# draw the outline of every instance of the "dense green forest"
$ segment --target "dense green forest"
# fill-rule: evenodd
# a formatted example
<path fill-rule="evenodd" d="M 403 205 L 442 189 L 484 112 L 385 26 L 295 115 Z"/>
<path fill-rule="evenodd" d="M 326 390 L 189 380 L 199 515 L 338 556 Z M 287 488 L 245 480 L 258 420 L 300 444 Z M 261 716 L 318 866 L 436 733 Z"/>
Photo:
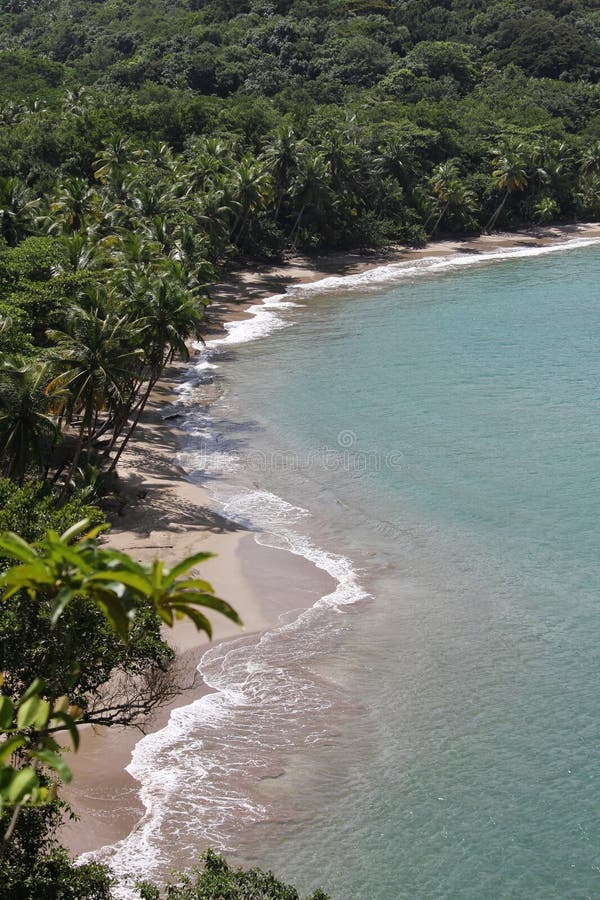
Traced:
<path fill-rule="evenodd" d="M 99 527 L 120 503 L 118 465 L 158 379 L 175 356 L 187 358 L 189 341 L 203 334 L 208 287 L 223 268 L 291 253 L 423 243 L 432 236 L 597 218 L 600 213 L 600 12 L 594 0 L 445 0 L 18 0 L 0 0 L 0 531 L 16 532 L 48 562 L 55 553 L 72 563 L 87 551 L 92 574 L 102 557 L 99 547 L 57 537 L 83 519 Z M 56 600 L 65 585 L 55 573 L 42 586 L 24 581 L 12 591 L 7 578 L 24 547 L 8 542 L 0 560 L 1 588 L 9 598 L 0 607 L 0 861 L 0 897 L 109 897 L 109 875 L 99 866 L 74 867 L 52 837 L 66 810 L 53 796 L 53 778 L 69 776 L 48 728 L 53 716 L 67 716 L 62 698 L 78 714 L 64 723 L 138 724 L 177 688 L 169 679 L 171 652 L 159 629 L 174 611 L 143 601 L 144 572 L 126 576 L 122 594 L 87 595 L 81 586 Z M 242 890 L 244 878 L 209 856 L 209 871 L 170 896 L 222 896 L 207 890 Z M 249 896 L 297 897 L 293 890 L 255 872 L 245 886 Z M 139 594 L 127 609 L 121 603 L 134 581 Z"/>
<path fill-rule="evenodd" d="M 435 230 L 448 232 L 597 216 L 600 206 L 600 14 L 593 0 L 533 0 L 529 3 L 459 0 L 437 3 L 426 0 L 211 0 L 123 0 L 112 2 L 4 0 L 0 22 L 0 175 L 19 179 L 35 197 L 49 200 L 76 177 L 94 186 L 92 164 L 102 151 L 120 154 L 111 188 L 116 197 L 164 219 L 169 216 L 168 192 L 193 193 L 186 220 L 204 240 L 208 259 L 276 253 L 287 247 L 375 246 L 395 241 L 419 243 Z M 166 160 L 154 159 L 162 177 L 132 188 L 137 154 L 163 142 L 174 170 L 165 172 Z M 5 183 L 0 203 L 10 205 Z M 194 177 L 181 184 L 181 169 Z M 498 221 L 492 218 L 506 195 Z"/>

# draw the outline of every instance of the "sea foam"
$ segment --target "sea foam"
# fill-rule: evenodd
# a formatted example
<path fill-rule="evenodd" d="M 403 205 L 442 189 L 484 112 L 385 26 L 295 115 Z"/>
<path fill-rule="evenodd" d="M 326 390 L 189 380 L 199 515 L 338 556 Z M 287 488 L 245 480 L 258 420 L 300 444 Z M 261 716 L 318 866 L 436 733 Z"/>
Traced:
<path fill-rule="evenodd" d="M 266 632 L 224 642 L 206 651 L 197 667 L 206 685 L 215 692 L 172 712 L 167 726 L 137 742 L 127 771 L 141 783 L 140 796 L 146 813 L 131 834 L 119 843 L 79 858 L 106 861 L 121 881 L 114 894 L 123 900 L 136 896 L 133 885 L 137 879 L 165 875 L 175 856 L 192 862 L 203 846 L 210 845 L 225 850 L 234 849 L 236 832 L 268 818 L 268 809 L 259 801 L 260 781 L 281 767 L 280 756 L 286 752 L 328 736 L 332 711 L 345 703 L 344 693 L 333 685 L 326 688 L 309 672 L 310 660 L 333 644 L 341 622 L 331 613 L 367 597 L 349 558 L 321 549 L 291 526 L 309 514 L 266 491 L 246 491 L 230 497 L 221 507 L 230 518 L 241 523 L 250 522 L 260 531 L 256 539 L 262 544 L 301 555 L 332 576 L 337 584 L 332 592 L 319 598 L 311 608 L 282 616 L 279 622 Z"/>
<path fill-rule="evenodd" d="M 584 238 L 576 238 L 547 245 L 498 248 L 487 251 L 463 252 L 405 260 L 385 265 L 374 266 L 354 274 L 339 276 L 330 276 L 306 283 L 289 285 L 285 293 L 271 295 L 245 309 L 248 317 L 225 324 L 226 336 L 206 342 L 209 354 L 196 365 L 197 372 L 212 366 L 210 362 L 210 351 L 263 338 L 276 331 L 293 325 L 294 321 L 283 312 L 303 305 L 302 300 L 316 294 L 377 290 L 389 283 L 400 283 L 404 280 L 434 275 L 474 266 L 523 258 L 533 258 L 552 253 L 578 249 L 600 243 L 600 237 Z"/>
<path fill-rule="evenodd" d="M 213 489 L 213 498 L 227 518 L 253 530 L 259 544 L 301 555 L 333 578 L 335 589 L 317 599 L 311 608 L 284 614 L 274 627 L 260 635 L 251 635 L 221 643 L 205 652 L 197 668 L 205 684 L 212 691 L 191 704 L 172 711 L 167 726 L 136 743 L 127 771 L 141 783 L 140 796 L 146 813 L 125 840 L 80 857 L 81 862 L 92 859 L 106 862 L 120 881 L 114 895 L 122 900 L 136 897 L 135 880 L 166 875 L 175 855 L 185 865 L 196 859 L 201 848 L 209 845 L 226 851 L 234 848 L 234 837 L 239 830 L 268 818 L 268 810 L 257 798 L 261 780 L 282 764 L 277 761 L 284 752 L 319 740 L 329 734 L 331 711 L 345 704 L 343 692 L 333 684 L 325 689 L 306 667 L 310 660 L 332 645 L 340 626 L 339 617 L 331 614 L 367 597 L 350 558 L 322 549 L 293 526 L 311 517 L 309 512 L 265 490 L 234 488 L 229 481 L 221 491 Z M 211 340 L 180 390 L 185 419 L 181 426 L 187 437 L 177 459 L 189 473 L 199 472 L 199 477 L 237 473 L 237 454 L 221 447 L 212 415 L 193 406 L 194 390 L 214 379 L 223 343 L 241 343 L 290 324 L 278 321 L 273 311 L 297 305 L 269 300 L 267 317 L 261 317 L 262 306 L 256 305 L 254 315 L 260 325 L 231 332 L 231 340 Z"/>

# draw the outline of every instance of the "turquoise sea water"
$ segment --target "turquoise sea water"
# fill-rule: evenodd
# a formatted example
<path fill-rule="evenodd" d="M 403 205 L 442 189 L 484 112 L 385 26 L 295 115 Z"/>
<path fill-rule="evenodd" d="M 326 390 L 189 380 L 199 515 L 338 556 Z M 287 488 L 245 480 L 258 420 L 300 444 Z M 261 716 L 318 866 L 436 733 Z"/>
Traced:
<path fill-rule="evenodd" d="M 600 605 L 600 249 L 588 247 L 538 257 L 492 262 L 406 279 L 398 285 L 296 298 L 305 308 L 284 311 L 294 326 L 236 348 L 228 394 L 230 408 L 245 411 L 238 419 L 247 479 L 311 513 L 306 529 L 355 561 L 373 602 L 346 617 L 333 651 L 315 666 L 320 675 L 343 687 L 357 707 L 328 740 L 297 753 L 286 776 L 271 788 L 273 802 L 293 805 L 290 821 L 268 824 L 247 839 L 251 856 L 306 889 L 321 883 L 337 898 L 583 898 L 600 896 L 600 695 L 598 682 Z"/>
<path fill-rule="evenodd" d="M 209 486 L 227 513 L 256 527 L 258 541 L 306 555 L 336 577 L 339 589 L 266 634 L 213 648 L 199 667 L 216 692 L 174 714 L 167 728 L 138 744 L 130 770 L 142 780 L 147 816 L 131 837 L 106 853 L 118 872 L 165 873 L 170 863 L 190 860 L 208 843 L 226 848 L 234 860 L 269 867 L 305 891 L 321 885 L 337 900 L 501 900 L 581 900 L 600 896 L 600 693 L 598 689 L 600 584 L 600 245 L 543 254 L 438 259 L 309 287 L 257 307 L 255 319 L 234 326 L 228 340 L 213 345 L 184 391 L 188 440 L 180 461 Z M 207 381 L 215 383 L 223 398 L 209 409 L 200 402 Z"/>

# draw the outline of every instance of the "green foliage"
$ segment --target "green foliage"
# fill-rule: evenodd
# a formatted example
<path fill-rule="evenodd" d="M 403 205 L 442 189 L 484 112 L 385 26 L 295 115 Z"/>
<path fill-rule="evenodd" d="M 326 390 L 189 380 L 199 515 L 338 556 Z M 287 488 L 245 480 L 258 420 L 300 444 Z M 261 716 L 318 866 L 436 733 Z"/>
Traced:
<path fill-rule="evenodd" d="M 58 240 L 49 237 L 37 236 L 22 240 L 16 247 L 11 249 L 7 248 L 0 252 L 0 280 L 3 284 L 15 287 L 23 283 L 29 283 L 39 281 L 43 282 L 49 280 L 55 267 L 63 261 L 65 256 L 64 249 Z"/>
<path fill-rule="evenodd" d="M 59 503 L 82 487 L 98 499 L 110 483 L 160 374 L 176 353 L 186 359 L 188 341 L 201 335 L 206 285 L 224 265 L 250 257 L 263 260 L 289 250 L 321 251 L 402 242 L 420 244 L 439 231 L 454 233 L 597 216 L 600 174 L 590 162 L 600 136 L 598 68 L 593 44 L 597 17 L 587 0 L 572 0 L 568 9 L 539 0 L 530 10 L 511 2 L 455 4 L 287 0 L 238 4 L 157 0 L 122 4 L 116 17 L 110 5 L 76 0 L 35 3 L 14 0 L 3 10 L 4 46 L 20 53 L 25 70 L 37 66 L 49 85 L 40 102 L 13 99 L 0 106 L 0 472 L 20 485 L 31 477 L 60 485 Z"/>
<path fill-rule="evenodd" d="M 88 522 L 84 520 L 71 526 L 61 535 L 51 529 L 34 545 L 11 531 L 0 534 L 0 552 L 4 557 L 18 561 L 0 575 L 0 589 L 4 603 L 15 603 L 15 598 L 26 597 L 34 610 L 42 602 L 48 602 L 50 623 L 52 628 L 80 603 L 95 606 L 126 645 L 130 642 L 133 629 L 141 620 L 143 636 L 148 634 L 148 612 L 172 626 L 174 618 L 190 617 L 198 629 L 212 635 L 211 624 L 200 608 L 215 610 L 241 625 L 239 617 L 229 604 L 215 596 L 209 582 L 189 576 L 189 571 L 211 555 L 198 553 L 183 560 L 170 569 L 157 559 L 147 567 L 137 563 L 127 555 L 99 545 L 98 536 L 105 528 L 101 525 L 87 532 Z M 16 692 L 15 664 L 10 661 L 3 665 L 13 683 L 2 677 L 0 703 L 0 814 L 4 808 L 14 809 L 3 837 L 3 847 L 10 843 L 22 807 L 45 805 L 55 797 L 56 778 L 68 782 L 72 777 L 54 733 L 67 731 L 76 750 L 79 743 L 77 724 L 84 711 L 65 694 L 57 696 L 59 688 L 36 677 L 24 691 Z M 87 661 L 86 669 L 81 663 L 87 652 L 80 647 L 70 668 L 62 659 L 58 665 L 59 673 L 71 677 L 70 687 L 90 688 L 86 681 L 103 660 Z M 96 627 L 86 637 L 92 646 L 102 632 Z M 68 635 L 83 638 L 75 629 L 69 629 Z M 26 643 L 34 653 L 39 645 Z M 134 668 L 130 663 L 126 668 L 130 676 Z M 110 674 L 112 665 L 104 674 L 104 682 Z"/>
<path fill-rule="evenodd" d="M 112 880 L 104 867 L 96 864 L 75 865 L 64 850 L 56 845 L 55 834 L 66 811 L 61 802 L 53 801 L 42 806 L 22 808 L 13 830 L 10 842 L 6 843 L 0 856 L 0 884 L 2 888 L 1 896 L 15 900 L 31 900 L 36 897 L 51 900 L 109 900 Z M 13 809 L 5 809 L 0 815 L 0 835 L 6 832 L 13 814 Z"/>
<path fill-rule="evenodd" d="M 189 340 L 201 336 L 207 284 L 232 262 L 278 256 L 286 250 L 322 251 L 402 242 L 421 246 L 432 235 L 600 216 L 600 20 L 594 0 L 493 1 L 355 0 L 7 0 L 0 13 L 0 476 L 0 529 L 21 535 L 4 539 L 4 585 L 11 598 L 0 607 L 1 668 L 5 671 L 0 726 L 22 743 L 4 795 L 38 802 L 56 776 L 69 777 L 54 755 L 51 719 L 61 696 L 70 696 L 83 721 L 132 722 L 161 698 L 143 691 L 163 677 L 171 656 L 160 636 L 160 623 L 185 614 L 209 634 L 204 606 L 236 617 L 205 582 L 186 575 L 199 556 L 170 572 L 159 562 L 144 567 L 101 546 L 92 535 L 74 544 L 60 536 L 82 518 L 101 526 L 103 515 L 88 502 L 117 486 L 117 467 L 164 367 L 177 355 L 187 358 Z M 0 856 L 0 880 L 14 896 L 108 896 L 102 870 L 73 869 L 66 856 L 41 843 L 29 858 Z M 234 873 L 217 856 L 208 856 L 203 872 L 170 891 L 169 897 L 298 896 L 269 875 Z M 145 697 L 139 710 L 106 697 L 106 685 L 120 674 Z M 11 552 L 21 564 L 7 569 Z"/>
<path fill-rule="evenodd" d="M 0 575 L 0 588 L 5 602 L 24 590 L 32 600 L 42 595 L 48 596 L 52 604 L 51 620 L 55 624 L 76 597 L 84 597 L 96 604 L 120 637 L 126 641 L 140 609 L 150 606 L 167 625 L 186 616 L 192 620 L 198 629 L 211 636 L 212 627 L 199 608 L 211 608 L 241 625 L 240 618 L 229 604 L 215 596 L 209 583 L 201 579 L 188 577 L 189 570 L 213 555 L 208 553 L 196 553 L 169 569 L 158 559 L 147 565 L 137 563 L 126 554 L 99 544 L 98 536 L 106 527 L 101 525 L 88 531 L 89 522 L 84 520 L 73 525 L 61 535 L 51 529 L 35 546 L 11 531 L 0 535 L 0 555 L 18 561 Z"/>
<path fill-rule="evenodd" d="M 296 889 L 276 878 L 272 873 L 256 869 L 247 870 L 230 868 L 225 859 L 214 851 L 208 850 L 203 855 L 203 867 L 195 870 L 190 875 L 183 875 L 162 892 L 150 884 L 143 884 L 139 886 L 141 897 L 145 900 L 158 900 L 162 897 L 166 900 L 301 900 Z M 329 900 L 329 895 L 318 888 L 305 900 Z"/>
<path fill-rule="evenodd" d="M 187 576 L 202 554 L 169 571 L 159 561 L 145 567 L 104 547 L 92 535 L 104 518 L 88 501 L 115 483 L 116 469 L 165 365 L 201 334 L 206 284 L 231 262 L 277 256 L 285 250 L 323 251 L 400 242 L 423 244 L 431 235 L 600 216 L 600 20 L 593 0 L 514 2 L 402 0 L 130 0 L 124 4 L 82 0 L 6 0 L 0 13 L 0 475 L 0 528 L 21 536 L 4 538 L 3 581 L 8 599 L 0 608 L 0 666 L 6 673 L 0 705 L 0 725 L 19 754 L 1 770 L 0 791 L 9 805 L 2 822 L 5 832 L 18 805 L 49 800 L 54 779 L 70 777 L 51 734 L 62 713 L 76 741 L 76 721 L 132 722 L 161 700 L 147 685 L 160 683 L 171 657 L 159 627 L 184 614 L 210 634 L 205 607 L 238 619 L 204 581 Z M 108 897 L 106 874 L 97 867 L 74 869 L 62 851 L 31 840 L 29 856 L 15 849 L 52 806 L 26 810 L 16 823 L 10 853 L 0 854 L 0 882 L 12 897 Z M 298 897 L 269 874 L 232 872 L 218 856 L 208 854 L 204 870 L 168 889 L 168 897 Z M 119 703 L 105 692 L 114 676 L 122 676 L 142 705 Z M 81 519 L 89 519 L 93 532 L 75 545 L 63 534 Z"/>
<path fill-rule="evenodd" d="M 46 687 L 40 679 L 35 679 L 16 701 L 5 695 L 0 695 L 0 732 L 4 739 L 0 746 L 0 814 L 6 807 L 18 810 L 23 806 L 43 806 L 55 798 L 55 783 L 48 784 L 46 773 L 50 773 L 64 782 L 70 782 L 72 775 L 61 754 L 61 748 L 51 734 L 51 730 L 64 729 L 69 733 L 75 750 L 79 744 L 79 736 L 75 722 L 79 715 L 78 708 L 70 704 L 65 695 L 52 703 L 40 696 Z M 10 821 L 3 841 L 8 842 L 12 835 L 13 822 Z"/>
<path fill-rule="evenodd" d="M 23 864 L 12 852 L 0 860 L 0 877 L 5 895 L 13 900 L 29 900 L 42 897 L 46 900 L 109 900 L 113 896 L 110 887 L 113 881 L 105 867 L 96 863 L 77 864 L 72 861 L 66 851 L 60 847 L 54 847 L 43 853 L 37 854 Z"/>
<path fill-rule="evenodd" d="M 0 98 L 23 101 L 31 101 L 39 98 L 48 99 L 57 96 L 57 90 L 65 78 L 65 71 L 62 65 L 39 55 L 36 51 L 14 48 L 9 51 L 0 51 Z M 3 28 L 12 22 L 18 27 L 19 18 L 25 24 L 19 10 L 5 12 L 3 19 Z"/>
<path fill-rule="evenodd" d="M 13 482 L 8 479 L 0 479 L 0 532 L 9 531 L 16 532 L 29 542 L 39 541 L 49 529 L 61 533 L 75 523 L 85 518 L 93 527 L 105 523 L 105 517 L 97 507 L 86 503 L 75 493 L 63 506 L 57 507 L 57 494 L 38 482 L 29 481 L 21 488 L 16 488 Z M 7 560 L 3 559 L 2 567 L 7 566 Z"/>

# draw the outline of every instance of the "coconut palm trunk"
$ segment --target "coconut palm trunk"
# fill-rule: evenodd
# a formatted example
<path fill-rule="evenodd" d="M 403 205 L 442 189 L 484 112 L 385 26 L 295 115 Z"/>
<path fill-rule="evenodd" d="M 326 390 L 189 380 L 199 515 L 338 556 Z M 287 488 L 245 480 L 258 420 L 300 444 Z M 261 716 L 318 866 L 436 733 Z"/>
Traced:
<path fill-rule="evenodd" d="M 122 454 L 128 445 L 129 441 L 135 430 L 144 411 L 152 390 L 156 384 L 160 375 L 160 373 L 149 379 L 147 387 L 135 413 L 132 423 L 127 432 L 108 470 L 109 474 L 115 470 Z"/>
<path fill-rule="evenodd" d="M 67 495 L 70 483 L 71 483 L 77 468 L 83 447 L 87 415 L 83 414 L 74 454 L 58 501 L 59 505 L 63 504 Z"/>
<path fill-rule="evenodd" d="M 450 203 L 448 201 L 442 209 L 435 223 L 431 232 L 431 236 L 435 234 L 439 226 L 449 207 Z"/>
<path fill-rule="evenodd" d="M 496 223 L 499 217 L 510 194 L 510 189 L 507 189 L 504 194 L 501 202 L 496 210 L 493 214 L 488 223 L 485 230 L 489 233 Z"/>
<path fill-rule="evenodd" d="M 306 208 L 305 205 L 302 205 L 291 232 L 290 235 L 290 239 L 292 242 L 292 249 L 295 249 L 296 244 L 295 239 L 299 230 L 301 221 Z"/>

